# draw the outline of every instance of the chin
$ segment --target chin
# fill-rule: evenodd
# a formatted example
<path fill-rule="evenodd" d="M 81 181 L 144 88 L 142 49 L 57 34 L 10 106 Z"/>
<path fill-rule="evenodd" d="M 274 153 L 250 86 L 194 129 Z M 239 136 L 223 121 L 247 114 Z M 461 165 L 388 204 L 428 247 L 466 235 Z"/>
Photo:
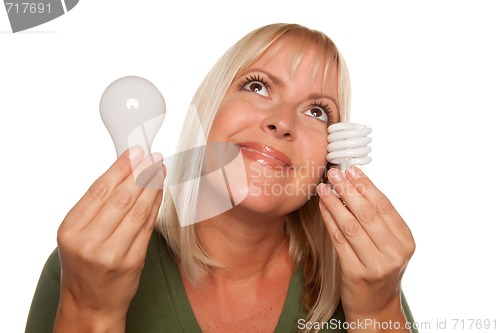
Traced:
<path fill-rule="evenodd" d="M 287 194 L 285 191 L 286 187 L 280 186 L 283 184 L 274 183 L 273 186 L 266 186 L 256 187 L 249 184 L 248 193 L 244 200 L 238 205 L 239 208 L 259 214 L 264 214 L 277 217 L 286 215 L 302 206 L 308 199 L 307 195 L 296 195 L 292 192 Z"/>

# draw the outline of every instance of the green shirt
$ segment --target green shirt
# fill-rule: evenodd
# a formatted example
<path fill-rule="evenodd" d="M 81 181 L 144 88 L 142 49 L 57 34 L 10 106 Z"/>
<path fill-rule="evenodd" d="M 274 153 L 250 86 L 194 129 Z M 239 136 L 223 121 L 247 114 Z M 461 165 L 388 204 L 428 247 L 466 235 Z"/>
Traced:
<path fill-rule="evenodd" d="M 163 238 L 156 230 L 152 235 L 138 290 L 129 308 L 127 315 L 126 332 L 133 333 L 202 333 L 200 329 L 187 297 L 175 259 Z M 51 333 L 59 301 L 60 291 L 60 263 L 57 248 L 49 257 L 43 269 L 32 303 L 27 322 L 26 333 Z M 302 269 L 296 269 L 292 276 L 283 309 L 275 331 L 286 333 L 297 332 L 305 323 L 306 312 L 301 305 L 303 286 Z M 330 327 L 320 332 L 346 332 L 346 330 L 334 329 L 335 325 L 344 321 L 344 315 L 340 305 L 332 318 Z M 403 296 L 403 305 L 408 321 L 413 322 L 413 319 Z"/>

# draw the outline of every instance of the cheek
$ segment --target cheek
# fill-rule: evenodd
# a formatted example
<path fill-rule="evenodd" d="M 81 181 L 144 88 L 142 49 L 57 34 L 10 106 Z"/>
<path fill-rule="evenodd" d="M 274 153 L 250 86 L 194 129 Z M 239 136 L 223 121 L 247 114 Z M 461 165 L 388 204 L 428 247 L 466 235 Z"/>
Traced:
<path fill-rule="evenodd" d="M 324 140 L 318 140 L 319 135 L 315 135 L 315 140 L 304 141 L 308 142 L 302 146 L 301 149 L 304 153 L 303 157 L 303 161 L 298 168 L 302 169 L 300 173 L 302 176 L 300 178 L 302 182 L 315 183 L 319 182 L 323 176 L 327 163 L 326 157 L 327 155 L 327 147 L 326 134 Z"/>
<path fill-rule="evenodd" d="M 256 123 L 256 114 L 254 109 L 249 105 L 243 101 L 239 100 L 229 99 L 227 100 L 223 100 L 216 114 L 208 137 L 209 141 L 225 141 L 232 135 Z"/>

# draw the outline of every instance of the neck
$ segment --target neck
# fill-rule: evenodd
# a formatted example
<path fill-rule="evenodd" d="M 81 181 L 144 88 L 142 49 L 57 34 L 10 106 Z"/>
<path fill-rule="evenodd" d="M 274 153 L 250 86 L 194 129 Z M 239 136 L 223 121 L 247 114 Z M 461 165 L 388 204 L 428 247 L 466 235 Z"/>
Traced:
<path fill-rule="evenodd" d="M 203 248 L 212 259 L 221 264 L 223 268 L 214 269 L 210 278 L 220 282 L 237 281 L 255 278 L 264 278 L 277 270 L 293 270 L 293 260 L 289 254 L 288 243 L 288 238 L 285 234 L 284 229 L 285 218 L 283 217 L 272 220 L 265 220 L 260 217 L 252 217 L 248 214 L 238 214 L 238 210 L 232 210 L 219 216 L 200 223 L 196 226 L 198 238 Z"/>

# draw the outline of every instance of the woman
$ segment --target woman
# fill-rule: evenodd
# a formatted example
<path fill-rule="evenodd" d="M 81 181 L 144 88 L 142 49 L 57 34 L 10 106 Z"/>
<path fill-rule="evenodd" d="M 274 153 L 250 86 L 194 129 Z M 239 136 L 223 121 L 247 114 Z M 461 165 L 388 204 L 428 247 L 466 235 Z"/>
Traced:
<path fill-rule="evenodd" d="M 58 233 L 58 250 L 49 259 L 36 292 L 26 328 L 30 332 L 93 332 L 314 332 L 409 332 L 406 326 L 412 319 L 400 289 L 401 278 L 415 247 L 411 232 L 387 199 L 358 168 L 350 167 L 345 174 L 332 167 L 326 174 L 327 128 L 329 124 L 347 120 L 349 108 L 349 80 L 346 66 L 334 43 L 323 34 L 298 25 L 274 24 L 253 31 L 232 47 L 218 62 L 201 85 L 193 101 L 208 142 L 225 142 L 241 149 L 247 186 L 230 187 L 231 199 L 242 197 L 242 201 L 218 215 L 203 219 L 203 198 L 216 193 L 200 190 L 200 170 L 190 166 L 203 164 L 203 153 L 191 155 L 190 160 L 179 159 L 170 167 L 169 178 L 187 180 L 175 192 L 167 190 L 160 210 L 161 190 L 137 187 L 132 173 L 147 166 L 140 149 L 133 148 L 96 181 L 63 221 Z M 186 125 L 180 151 L 204 141 Z M 341 197 L 340 201 L 324 182 L 329 182 Z"/>

